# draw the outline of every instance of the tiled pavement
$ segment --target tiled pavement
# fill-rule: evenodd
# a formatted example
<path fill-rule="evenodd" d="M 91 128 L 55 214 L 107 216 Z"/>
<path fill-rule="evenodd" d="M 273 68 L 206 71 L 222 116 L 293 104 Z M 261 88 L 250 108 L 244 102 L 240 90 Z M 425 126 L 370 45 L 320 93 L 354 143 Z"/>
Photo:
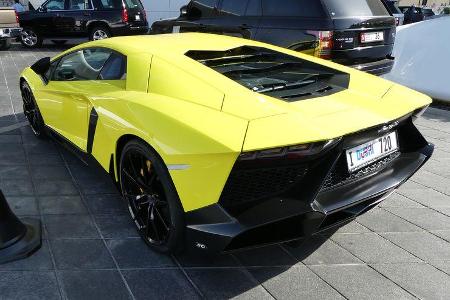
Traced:
<path fill-rule="evenodd" d="M 150 252 L 137 236 L 118 194 L 106 176 L 84 166 L 76 159 L 50 141 L 37 140 L 27 127 L 10 126 L 24 121 L 18 86 L 18 72 L 39 57 L 53 54 L 60 50 L 55 48 L 26 51 L 16 46 L 10 51 L 0 52 L 0 170 L 0 185 L 15 212 L 23 218 L 32 216 L 42 219 L 45 228 L 43 248 L 28 259 L 0 266 L 0 299 L 179 299 L 215 298 L 302 299 L 414 299 L 450 299 L 450 112 L 431 108 L 417 124 L 430 141 L 436 144 L 436 152 L 427 165 L 397 192 L 377 208 L 328 236 L 318 237 L 299 244 L 273 246 L 239 253 L 208 258 L 189 255 L 169 257 Z"/>

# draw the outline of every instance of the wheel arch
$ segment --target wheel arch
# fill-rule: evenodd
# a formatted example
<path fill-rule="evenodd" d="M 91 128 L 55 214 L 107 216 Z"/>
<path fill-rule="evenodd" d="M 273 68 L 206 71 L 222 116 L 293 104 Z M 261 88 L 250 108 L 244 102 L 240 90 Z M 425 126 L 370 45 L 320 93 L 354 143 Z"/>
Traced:
<path fill-rule="evenodd" d="M 99 26 L 105 27 L 109 30 L 111 30 L 111 29 L 107 22 L 105 21 L 98 20 L 94 20 L 87 24 L 87 31 L 89 35 L 91 31 L 94 27 Z"/>

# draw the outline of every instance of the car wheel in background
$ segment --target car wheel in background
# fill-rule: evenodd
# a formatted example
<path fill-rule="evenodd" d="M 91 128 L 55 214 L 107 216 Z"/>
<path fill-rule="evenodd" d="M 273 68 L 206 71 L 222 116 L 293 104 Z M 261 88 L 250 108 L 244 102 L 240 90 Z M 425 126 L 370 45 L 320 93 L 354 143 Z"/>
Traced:
<path fill-rule="evenodd" d="M 168 171 L 165 165 L 153 149 L 143 142 L 136 140 L 132 140 L 126 144 L 121 152 L 119 166 L 120 186 L 123 197 L 127 204 L 131 216 L 138 229 L 141 236 L 150 247 L 159 252 L 166 253 L 175 253 L 181 251 L 183 246 L 184 227 L 184 213 L 177 193 Z"/>
<path fill-rule="evenodd" d="M 0 50 L 8 50 L 11 46 L 11 39 L 2 39 L 4 40 L 0 40 Z"/>
<path fill-rule="evenodd" d="M 43 41 L 41 36 L 32 28 L 24 28 L 21 33 L 21 41 L 22 45 L 28 48 L 34 48 L 39 47 L 41 46 Z"/>
<path fill-rule="evenodd" d="M 89 40 L 93 41 L 95 40 L 99 40 L 108 38 L 112 36 L 109 29 L 105 26 L 94 26 L 91 30 L 89 36 Z"/>
<path fill-rule="evenodd" d="M 23 106 L 24 114 L 29 122 L 31 128 L 33 132 L 37 137 L 41 138 L 45 136 L 45 127 L 43 119 L 36 102 L 30 87 L 27 82 L 23 81 L 20 87 L 21 92 L 23 101 Z"/>

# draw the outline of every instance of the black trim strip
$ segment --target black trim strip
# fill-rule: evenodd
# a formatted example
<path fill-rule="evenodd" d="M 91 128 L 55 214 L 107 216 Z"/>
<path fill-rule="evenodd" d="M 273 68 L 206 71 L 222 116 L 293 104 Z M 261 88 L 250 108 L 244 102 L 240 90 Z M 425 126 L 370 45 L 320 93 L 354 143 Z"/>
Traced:
<path fill-rule="evenodd" d="M 87 147 L 87 153 L 90 154 L 92 153 L 92 149 L 94 140 L 95 133 L 98 117 L 98 115 L 95 109 L 96 108 L 92 108 L 90 115 L 88 128 Z"/>

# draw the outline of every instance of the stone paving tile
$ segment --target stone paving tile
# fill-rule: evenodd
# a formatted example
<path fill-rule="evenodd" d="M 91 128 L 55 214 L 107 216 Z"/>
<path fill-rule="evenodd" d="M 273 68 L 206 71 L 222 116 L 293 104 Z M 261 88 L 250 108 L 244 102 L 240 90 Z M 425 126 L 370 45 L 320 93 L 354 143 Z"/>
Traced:
<path fill-rule="evenodd" d="M 450 276 L 427 264 L 409 264 L 393 265 L 383 264 L 381 265 L 373 265 L 374 268 L 388 278 L 406 289 L 415 296 L 422 299 L 447 299 L 450 294 Z"/>
<path fill-rule="evenodd" d="M 180 264 L 182 266 L 186 268 L 202 268 L 200 267 L 207 268 L 207 267 L 214 268 L 224 268 L 228 267 L 232 268 L 241 266 L 238 260 L 233 257 L 233 256 L 229 254 L 209 255 L 204 256 L 198 255 L 198 252 L 188 252 L 190 251 L 179 254 L 176 255 L 176 259 Z"/>
<path fill-rule="evenodd" d="M 445 230 L 450 229 L 450 217 L 436 211 L 426 208 L 385 208 L 390 212 L 418 226 L 427 230 Z"/>
<path fill-rule="evenodd" d="M 300 261 L 307 265 L 319 265 L 323 264 L 327 265 L 338 264 L 355 264 L 362 263 L 362 261 L 346 250 L 331 240 L 324 237 L 317 236 L 313 238 L 305 240 L 302 244 L 295 246 L 288 244 L 284 247 L 295 257 Z"/>
<path fill-rule="evenodd" d="M 251 277 L 247 270 L 243 269 L 187 269 L 187 273 L 195 284 L 200 290 L 203 296 L 208 299 L 227 299 L 236 297 L 238 299 L 273 299 L 271 295 L 253 278 Z"/>
<path fill-rule="evenodd" d="M 439 231 L 439 230 L 437 231 L 431 231 L 432 234 L 436 235 L 449 242 L 450 242 L 450 230 L 445 230 Z"/>
<path fill-rule="evenodd" d="M 63 215 L 72 214 L 87 214 L 88 212 L 80 197 L 81 196 L 42 196 L 38 198 L 40 206 L 41 212 L 43 214 L 65 214 Z"/>
<path fill-rule="evenodd" d="M 95 299 L 99 300 L 103 299 L 107 300 L 114 299 L 120 300 L 123 299 L 132 299 L 132 297 L 128 290 L 119 273 L 115 270 L 85 270 L 81 271 L 58 271 L 57 275 L 61 283 L 64 293 L 68 299 Z"/>
<path fill-rule="evenodd" d="M 312 266 L 313 271 L 317 273 L 322 278 L 348 299 L 356 299 L 360 300 L 365 299 L 414 299 L 414 297 L 397 285 L 387 279 L 368 266 L 364 265 L 350 265 L 342 266 L 336 265 L 334 266 Z"/>
<path fill-rule="evenodd" d="M 434 190 L 430 188 L 423 188 L 419 189 L 412 189 L 399 192 L 401 194 L 421 204 L 431 208 L 442 207 L 450 207 L 450 196 L 447 195 Z"/>
<path fill-rule="evenodd" d="M 385 263 L 414 262 L 418 262 L 420 260 L 382 237 L 374 233 L 364 233 L 366 234 L 350 235 L 345 235 L 339 234 L 332 237 L 335 242 L 366 263 Z"/>
<path fill-rule="evenodd" d="M 184 299 L 188 300 L 193 299 L 201 299 L 200 297 L 192 287 L 190 283 L 180 270 L 159 270 L 155 269 L 151 270 L 135 270 L 123 271 L 124 276 L 133 294 L 137 300 L 157 299 L 161 298 L 170 299 Z"/>
<path fill-rule="evenodd" d="M 346 299 L 308 268 L 300 265 L 291 268 L 275 267 L 253 268 L 249 268 L 249 271 L 272 296 L 277 299 Z"/>
<path fill-rule="evenodd" d="M 129 215 L 97 215 L 93 218 L 95 218 L 96 223 L 100 230 L 100 232 L 104 238 L 117 238 L 140 237 L 136 226 L 132 220 Z"/>
<path fill-rule="evenodd" d="M 62 299 L 58 288 L 56 277 L 53 271 L 42 271 L 38 272 L 32 271 L 16 271 L 4 272 L 0 271 L 0 292 L 1 290 L 0 299 L 45 299 L 47 300 Z"/>
<path fill-rule="evenodd" d="M 91 217 L 87 215 L 45 215 L 43 219 L 44 219 L 44 224 L 49 234 L 49 239 L 68 238 L 99 238 L 99 235 L 97 231 L 94 223 Z"/>
<path fill-rule="evenodd" d="M 159 254 L 148 247 L 142 239 L 138 238 L 134 239 L 119 239 L 107 240 L 107 246 L 121 269 L 156 268 L 171 267 L 175 267 L 176 265 L 172 259 L 168 256 Z M 130 249 L 134 249 L 132 253 L 130 253 Z"/>
<path fill-rule="evenodd" d="M 277 245 L 272 246 L 264 247 L 252 249 L 240 252 L 237 252 L 234 254 L 238 259 L 244 266 L 288 266 L 296 263 L 296 260 L 291 256 L 283 249 Z"/>
<path fill-rule="evenodd" d="M 113 260 L 102 240 L 92 239 L 64 239 L 60 240 L 50 240 L 51 247 L 55 260 L 57 269 L 62 270 L 96 269 L 114 269 L 115 265 Z"/>
<path fill-rule="evenodd" d="M 127 206 L 123 200 L 118 193 L 113 194 L 107 194 L 85 195 L 84 197 L 86 204 L 91 212 L 91 213 L 96 214 L 128 214 Z"/>
<path fill-rule="evenodd" d="M 32 271 L 53 270 L 54 268 L 50 252 L 48 240 L 43 240 L 41 249 L 39 250 L 33 255 L 26 259 L 16 261 L 7 263 L 2 265 L 0 263 L 0 275 L 2 271 L 18 270 L 16 271 Z M 0 299 L 2 299 L 2 290 L 0 287 Z M 0 285 L 1 288 L 1 282 Z"/>
<path fill-rule="evenodd" d="M 79 195 L 79 191 L 76 188 L 71 180 L 54 180 L 34 179 L 33 181 L 36 189 L 36 194 L 40 196 L 59 195 Z"/>
<path fill-rule="evenodd" d="M 30 216 L 39 215 L 38 204 L 36 198 L 32 196 L 8 196 L 7 199 L 8 202 L 10 207 L 16 215 L 21 216 Z"/>
<path fill-rule="evenodd" d="M 386 233 L 381 235 L 388 239 L 397 245 L 413 254 L 418 257 L 426 261 L 435 260 L 450 260 L 450 243 L 430 233 L 426 232 L 412 232 L 408 233 L 404 233 L 400 234 L 396 233 Z"/>
<path fill-rule="evenodd" d="M 366 227 L 373 231 L 378 232 L 403 232 L 420 231 L 424 231 L 421 228 L 383 209 L 379 208 L 375 208 L 369 213 L 363 215 L 357 218 L 357 221 Z"/>
<path fill-rule="evenodd" d="M 450 261 L 446 260 L 448 261 L 432 261 L 428 263 L 430 264 L 436 268 L 444 272 L 448 275 L 450 275 Z"/>
<path fill-rule="evenodd" d="M 379 207 L 393 207 L 412 208 L 423 208 L 425 207 L 421 204 L 416 202 L 400 194 L 400 192 L 396 192 L 391 195 L 384 201 L 380 203 Z M 409 189 L 405 189 L 406 192 Z"/>

